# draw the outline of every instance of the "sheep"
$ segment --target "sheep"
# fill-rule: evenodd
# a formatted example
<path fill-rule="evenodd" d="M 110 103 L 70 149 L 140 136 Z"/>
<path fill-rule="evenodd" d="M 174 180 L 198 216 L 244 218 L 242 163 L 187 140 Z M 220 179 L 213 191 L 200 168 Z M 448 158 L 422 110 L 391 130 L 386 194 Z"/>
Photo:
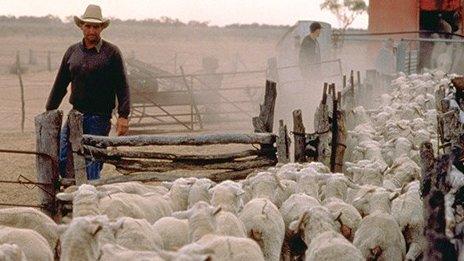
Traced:
<path fill-rule="evenodd" d="M 62 201 L 73 201 L 73 211 L 72 213 L 73 217 L 92 216 L 101 214 L 100 205 L 100 199 L 108 195 L 106 192 L 99 192 L 95 187 L 91 185 L 84 184 L 78 187 L 77 191 L 69 192 L 62 192 L 57 194 L 56 198 Z"/>
<path fill-rule="evenodd" d="M 258 244 L 252 240 L 248 238 L 230 237 L 211 234 L 206 234 L 197 241 L 179 249 L 178 253 L 190 256 L 194 254 L 200 255 L 203 254 L 211 254 L 214 260 L 223 261 L 247 261 L 249 260 L 264 261 L 265 259 L 261 250 Z"/>
<path fill-rule="evenodd" d="M 362 219 L 361 215 L 359 213 L 356 208 L 340 199 L 338 198 L 332 197 L 327 199 L 323 202 L 323 206 L 327 208 L 335 218 L 337 216 L 336 220 L 340 225 L 340 232 L 344 237 L 350 241 L 353 241 L 355 232 L 356 232 Z"/>
<path fill-rule="evenodd" d="M 355 163 L 345 162 L 347 175 L 351 176 L 354 183 L 361 185 L 368 185 L 381 186 L 383 182 L 383 171 L 386 169 L 382 169 L 382 166 L 378 162 L 369 160 L 362 160 Z"/>
<path fill-rule="evenodd" d="M 215 216 L 217 225 L 216 234 L 221 235 L 228 236 L 241 237 L 245 237 L 247 236 L 245 227 L 243 223 L 232 213 L 227 211 L 221 211 Z"/>
<path fill-rule="evenodd" d="M 391 213 L 391 203 L 395 198 L 399 196 L 399 192 L 391 192 L 381 187 L 369 186 L 365 186 L 360 189 L 356 194 L 356 196 L 352 202 L 352 205 L 358 210 L 360 214 L 364 217 L 377 211 L 384 213 Z"/>
<path fill-rule="evenodd" d="M 128 217 L 124 217 L 119 219 L 115 223 L 110 224 L 112 229 L 115 233 L 114 234 L 115 239 L 117 244 L 121 246 L 132 250 L 147 251 L 155 251 L 159 250 L 164 249 L 163 240 L 151 224 L 149 224 L 146 220 L 142 219 L 135 219 Z"/>
<path fill-rule="evenodd" d="M 385 176 L 383 183 L 383 187 L 394 190 L 395 189 L 400 188 L 410 182 L 414 180 L 420 179 L 420 173 L 421 171 L 419 166 L 412 160 L 408 156 L 403 155 L 395 160 L 392 166 L 386 171 Z"/>
<path fill-rule="evenodd" d="M 346 239 L 339 234 L 332 231 L 328 231 L 320 234 L 312 241 L 308 248 L 306 252 L 306 261 L 321 261 L 323 260 L 328 261 L 334 260 L 351 261 L 360 261 L 365 260 L 361 252 Z"/>
<path fill-rule="evenodd" d="M 288 227 L 290 223 L 298 219 L 302 213 L 311 208 L 315 206 L 320 206 L 319 201 L 313 197 L 307 195 L 302 193 L 297 193 L 299 194 L 294 194 L 287 199 L 282 205 L 280 209 L 280 212 L 282 216 L 284 221 L 285 227 Z"/>
<path fill-rule="evenodd" d="M 103 245 L 107 243 L 115 243 L 114 233 L 110 226 L 108 217 L 99 215 L 101 216 L 91 216 L 77 217 L 73 218 L 70 224 L 64 225 L 60 225 L 59 229 L 62 234 L 60 238 L 61 244 L 61 254 L 60 261 L 78 261 L 97 260 L 100 255 L 100 250 Z"/>
<path fill-rule="evenodd" d="M 197 180 L 196 178 L 180 178 L 172 182 L 163 182 L 162 185 L 169 188 L 169 192 L 162 197 L 169 202 L 173 211 L 180 211 L 188 209 L 188 202 L 190 190 L 192 186 Z"/>
<path fill-rule="evenodd" d="M 14 208 L 10 208 L 0 209 L 0 225 L 19 228 L 24 228 L 31 229 L 37 232 L 47 240 L 51 249 L 55 250 L 58 244 L 59 236 L 57 224 L 49 217 L 42 212 L 38 210 L 33 208 L 21 207 L 16 207 Z"/>
<path fill-rule="evenodd" d="M 416 260 L 425 249 L 426 245 L 425 238 L 422 234 L 425 224 L 423 213 L 423 205 L 419 193 L 419 182 L 415 181 L 410 183 L 406 188 L 407 192 L 401 195 L 392 202 L 391 213 L 399 225 L 403 233 L 408 249 L 406 256 L 406 260 Z"/>
<path fill-rule="evenodd" d="M 275 173 L 265 172 L 259 172 L 256 176 L 248 177 L 243 183 L 242 188 L 246 191 L 248 191 L 250 196 L 251 196 L 250 200 L 256 198 L 266 198 L 270 200 L 274 205 L 278 201 L 276 192 L 279 187 L 283 190 L 286 190 L 280 182 L 280 180 Z"/>
<path fill-rule="evenodd" d="M 122 261 L 143 260 L 158 261 L 174 260 L 181 261 L 204 261 L 211 260 L 212 255 L 201 255 L 190 253 L 192 254 L 187 255 L 180 253 L 161 251 L 157 252 L 151 251 L 136 251 L 124 248 L 118 245 L 110 244 L 105 244 L 102 248 L 101 252 L 101 256 L 99 260 L 104 261 L 111 261 L 115 260 Z"/>
<path fill-rule="evenodd" d="M 1 244 L 0 247 L 0 260 L 7 261 L 27 261 L 25 254 L 18 245 L 14 244 Z"/>
<path fill-rule="evenodd" d="M 37 232 L 30 229 L 16 228 L 4 226 L 0 226 L 0 244 L 11 244 L 16 245 L 19 249 L 23 251 L 25 256 L 27 260 L 33 260 L 54 261 L 54 255 L 46 239 Z M 5 246 L 4 249 L 6 251 L 11 250 L 15 250 L 10 247 Z M 17 253 L 20 251 L 14 251 Z"/>
<path fill-rule="evenodd" d="M 161 258 L 157 252 L 149 251 L 138 251 L 130 250 L 118 245 L 110 244 L 106 244 L 102 247 L 100 256 L 97 260 L 104 261 L 111 261 L 115 260 L 122 261 L 145 260 L 159 261 L 163 261 L 166 259 Z"/>
<path fill-rule="evenodd" d="M 269 199 L 263 198 L 256 198 L 247 203 L 239 215 L 239 218 L 245 226 L 248 236 L 258 242 L 266 260 L 279 260 L 280 255 L 285 233 L 285 225 L 282 216 L 277 208 Z"/>
<path fill-rule="evenodd" d="M 228 180 L 224 181 L 210 189 L 211 197 L 211 205 L 222 208 L 222 210 L 231 212 L 237 214 L 243 207 L 243 203 L 242 196 L 245 192 L 238 183 L 232 181 Z"/>
<path fill-rule="evenodd" d="M 374 213 L 369 215 L 362 220 L 360 225 L 354 236 L 353 244 L 359 249 L 364 257 L 369 260 L 403 260 L 406 253 L 406 246 L 405 241 L 397 222 L 395 220 L 390 214 L 379 212 L 381 211 L 375 211 Z"/>
<path fill-rule="evenodd" d="M 153 225 L 154 230 L 161 236 L 164 250 L 173 251 L 177 250 L 183 246 L 189 243 L 189 233 L 188 235 L 189 228 L 189 224 L 187 219 L 179 219 L 172 217 L 163 217 L 155 222 Z"/>
<path fill-rule="evenodd" d="M 208 179 L 204 178 L 200 179 L 198 179 L 192 186 L 189 192 L 188 199 L 188 207 L 190 208 L 196 203 L 200 201 L 210 202 L 211 196 L 209 192 L 209 191 L 216 183 Z"/>
<path fill-rule="evenodd" d="M 215 260 L 264 260 L 263 255 L 257 243 L 250 239 L 237 237 L 223 236 L 215 234 L 218 230 L 216 216 L 221 210 L 221 208 L 212 207 L 205 202 L 201 201 L 195 204 L 192 208 L 186 211 L 182 211 L 173 213 L 173 216 L 179 218 L 189 218 L 189 238 L 192 243 L 184 246 L 177 252 L 187 254 L 204 254 L 206 250 L 213 251 Z"/>
<path fill-rule="evenodd" d="M 300 215 L 299 219 L 294 221 L 290 223 L 289 228 L 294 235 L 299 235 L 307 246 L 311 245 L 312 240 L 320 234 L 327 231 L 332 231 L 336 232 L 339 231 L 339 228 L 335 222 L 335 217 L 333 217 L 329 210 L 324 207 L 320 206 L 316 206 L 309 209 L 304 212 Z"/>
<path fill-rule="evenodd" d="M 169 190 L 162 186 L 156 186 L 140 183 L 142 182 L 125 182 L 123 183 L 106 184 L 96 187 L 97 191 L 105 192 L 108 194 L 113 194 L 122 192 L 127 193 L 143 195 L 149 193 L 157 193 L 161 196 L 169 192 Z"/>
<path fill-rule="evenodd" d="M 119 193 L 111 195 L 110 197 L 105 197 L 100 200 L 101 213 L 106 215 L 111 219 L 115 220 L 125 216 L 140 219 L 146 219 L 148 222 L 153 223 L 165 216 L 169 216 L 173 211 L 170 202 L 163 197 L 161 197 L 155 193 L 153 194 L 146 194 L 142 196 L 136 194 Z"/>
<path fill-rule="evenodd" d="M 143 195 L 123 193 L 117 193 L 110 196 L 105 192 L 98 191 L 94 186 L 84 184 L 79 187 L 77 191 L 69 193 L 65 192 L 57 194 L 57 198 L 64 201 L 73 201 L 73 217 L 91 216 L 103 214 L 107 215 L 110 218 L 115 220 L 120 217 L 126 216 L 134 218 L 145 219 L 151 223 L 153 223 L 161 217 L 170 215 L 172 212 L 172 201 L 165 198 L 176 194 L 172 193 L 161 197 L 156 193 L 145 194 Z"/>

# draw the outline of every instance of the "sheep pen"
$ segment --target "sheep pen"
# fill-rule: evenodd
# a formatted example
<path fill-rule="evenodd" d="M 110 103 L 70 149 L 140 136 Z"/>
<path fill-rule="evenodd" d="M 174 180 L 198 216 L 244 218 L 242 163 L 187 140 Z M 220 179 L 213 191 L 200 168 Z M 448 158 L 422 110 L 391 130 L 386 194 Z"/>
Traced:
<path fill-rule="evenodd" d="M 329 115 L 330 124 L 335 117 L 343 117 L 344 133 L 334 139 L 345 146 L 341 166 L 329 158 L 339 151 L 333 144 L 335 131 L 321 138 L 312 151 L 320 151 L 318 161 L 289 163 L 288 137 L 283 122 L 279 123 L 279 135 L 272 134 L 271 119 L 265 116 L 266 106 L 262 106 L 261 115 L 254 120 L 256 133 L 245 136 L 236 135 L 232 139 L 261 145 L 258 154 L 267 155 L 272 154 L 271 162 L 258 166 L 259 169 L 231 178 L 186 176 L 148 185 L 139 181 L 113 182 L 109 184 L 79 180 L 78 167 L 67 188 L 57 194 L 58 203 L 65 209 L 72 207 L 59 224 L 36 210 L 28 208 L 11 208 L 0 212 L 0 252 L 13 260 L 143 260 L 331 260 L 416 260 L 437 259 L 456 260 L 461 257 L 464 213 L 463 192 L 464 178 L 461 152 L 464 140 L 461 135 L 462 111 L 462 77 L 435 72 L 409 75 L 400 74 L 392 83 L 388 92 L 380 94 L 375 104 L 366 104 L 355 94 L 354 81 L 338 95 L 333 87 L 328 86 L 318 111 L 319 115 Z M 120 150 L 101 149 L 108 146 L 119 146 L 114 140 L 82 136 L 83 143 L 73 143 L 73 151 L 90 151 L 94 154 L 113 159 L 133 154 L 133 158 L 144 158 L 132 152 L 123 155 Z M 198 140 L 200 135 L 174 141 L 181 145 Z M 135 143 L 140 144 L 141 140 L 128 138 L 115 140 L 120 144 Z M 74 164 L 82 164 L 85 154 L 75 154 Z M 243 152 L 231 158 L 257 157 L 250 152 Z M 321 120 L 314 125 L 321 127 L 328 124 L 327 118 L 315 117 Z M 202 141 L 206 143 L 226 137 L 213 135 Z M 159 135 L 156 142 L 173 143 L 168 138 Z M 225 154 L 202 160 L 208 162 L 229 156 Z M 306 147 L 302 152 L 306 161 L 310 161 L 311 157 Z M 26 242 L 40 242 L 40 246 L 28 247 Z M 302 139 L 304 146 L 311 146 L 309 139 Z M 205 164 L 195 168 L 206 171 Z M 134 166 L 147 167 L 139 162 Z M 144 154 L 146 159 L 155 154 Z M 295 138 L 303 136 L 293 132 Z"/>

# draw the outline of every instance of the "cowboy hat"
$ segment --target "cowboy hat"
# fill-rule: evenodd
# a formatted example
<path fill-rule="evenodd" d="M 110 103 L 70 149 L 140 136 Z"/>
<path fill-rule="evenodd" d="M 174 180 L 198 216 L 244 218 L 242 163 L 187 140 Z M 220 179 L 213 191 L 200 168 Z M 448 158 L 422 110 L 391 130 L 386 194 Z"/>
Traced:
<path fill-rule="evenodd" d="M 80 28 L 84 23 L 101 24 L 103 29 L 107 27 L 110 23 L 109 19 L 103 19 L 101 10 L 100 6 L 94 5 L 89 5 L 86 9 L 84 14 L 80 17 L 74 16 L 74 20 L 76 25 Z"/>

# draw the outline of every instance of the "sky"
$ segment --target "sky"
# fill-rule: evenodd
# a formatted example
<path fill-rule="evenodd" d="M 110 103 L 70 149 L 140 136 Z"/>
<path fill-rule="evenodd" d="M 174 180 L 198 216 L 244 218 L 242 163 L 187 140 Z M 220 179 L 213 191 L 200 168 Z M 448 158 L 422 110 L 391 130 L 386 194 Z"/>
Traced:
<path fill-rule="evenodd" d="M 148 18 L 159 18 L 163 16 L 177 18 L 183 22 L 187 22 L 191 20 L 202 21 L 209 21 L 211 25 L 217 25 L 221 26 L 234 23 L 254 23 L 278 25 L 293 25 L 299 20 L 314 20 L 327 22 L 338 28 L 337 20 L 329 11 L 320 11 L 320 5 L 323 0 L 0 0 L 0 15 L 26 16 L 44 16 L 50 14 L 64 18 L 71 15 L 82 15 L 88 4 L 96 4 L 101 6 L 105 17 L 116 17 L 122 19 L 133 19 L 142 20 Z M 366 14 L 354 21 L 352 28 L 367 28 L 368 19 Z"/>

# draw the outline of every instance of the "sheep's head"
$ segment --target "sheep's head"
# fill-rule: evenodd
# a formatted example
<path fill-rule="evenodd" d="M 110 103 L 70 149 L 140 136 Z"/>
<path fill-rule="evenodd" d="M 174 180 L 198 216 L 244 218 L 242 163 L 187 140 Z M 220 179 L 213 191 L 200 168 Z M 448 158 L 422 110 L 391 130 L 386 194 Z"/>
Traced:
<path fill-rule="evenodd" d="M 238 183 L 231 181 L 225 181 L 221 183 L 210 189 L 211 198 L 211 202 L 213 206 L 220 207 L 225 211 L 231 212 L 235 214 L 239 212 L 243 207 L 243 201 L 242 197 L 245 192 Z"/>
<path fill-rule="evenodd" d="M 26 260 L 26 257 L 24 253 L 20 247 L 15 244 L 3 244 L 1 245 L 0 246 L 0 260 L 7 260 L 5 261 L 12 260 Z"/>
<path fill-rule="evenodd" d="M 79 187 L 77 191 L 71 192 L 64 192 L 56 194 L 56 198 L 62 201 L 73 201 L 73 217 L 85 216 L 100 215 L 99 203 L 100 199 L 110 194 L 98 191 L 95 187 L 91 185 L 84 184 Z"/>
<path fill-rule="evenodd" d="M 180 211 L 172 213 L 172 216 L 179 219 L 189 219 L 189 235 L 192 242 L 196 241 L 206 234 L 211 234 L 215 232 L 216 228 L 216 221 L 215 216 L 221 211 L 221 207 L 214 207 L 203 201 L 201 201 L 196 203 L 193 207 L 185 211 Z"/>
<path fill-rule="evenodd" d="M 203 179 L 199 179 L 194 183 L 189 191 L 188 202 L 189 207 L 192 207 L 196 202 L 200 201 L 204 201 L 209 202 L 211 198 L 211 193 L 210 195 L 209 191 L 216 183 L 208 179 L 202 178 Z"/>
<path fill-rule="evenodd" d="M 187 209 L 188 205 L 188 201 L 189 193 L 193 184 L 195 183 L 197 179 L 196 178 L 190 179 L 192 178 L 185 179 L 187 178 L 180 178 L 175 181 L 171 183 L 166 182 L 162 184 L 166 187 L 169 187 L 169 192 L 163 197 L 168 198 L 170 198 L 174 204 L 172 206 L 175 211 L 183 210 Z"/>
<path fill-rule="evenodd" d="M 391 202 L 401 194 L 397 193 L 399 192 L 389 191 L 382 188 L 375 188 L 375 187 L 366 191 L 360 196 L 353 201 L 353 205 L 360 213 L 363 217 L 367 215 L 371 214 L 376 211 L 383 213 L 390 213 L 391 209 Z"/>
<path fill-rule="evenodd" d="M 293 221 L 289 226 L 290 231 L 294 234 L 301 234 L 304 241 L 309 247 L 312 238 L 316 237 L 320 233 L 332 230 L 333 231 L 337 230 L 334 217 L 332 215 L 325 207 L 316 206 L 304 212 L 297 221 Z"/>
<path fill-rule="evenodd" d="M 72 260 L 73 257 L 78 254 L 86 257 L 90 260 L 96 260 L 100 253 L 100 247 L 107 243 L 112 243 L 115 241 L 113 232 L 110 227 L 108 218 L 105 216 L 89 216 L 85 217 L 75 217 L 69 225 L 59 225 L 59 232 L 63 234 L 60 236 L 61 245 L 61 260 Z"/>

